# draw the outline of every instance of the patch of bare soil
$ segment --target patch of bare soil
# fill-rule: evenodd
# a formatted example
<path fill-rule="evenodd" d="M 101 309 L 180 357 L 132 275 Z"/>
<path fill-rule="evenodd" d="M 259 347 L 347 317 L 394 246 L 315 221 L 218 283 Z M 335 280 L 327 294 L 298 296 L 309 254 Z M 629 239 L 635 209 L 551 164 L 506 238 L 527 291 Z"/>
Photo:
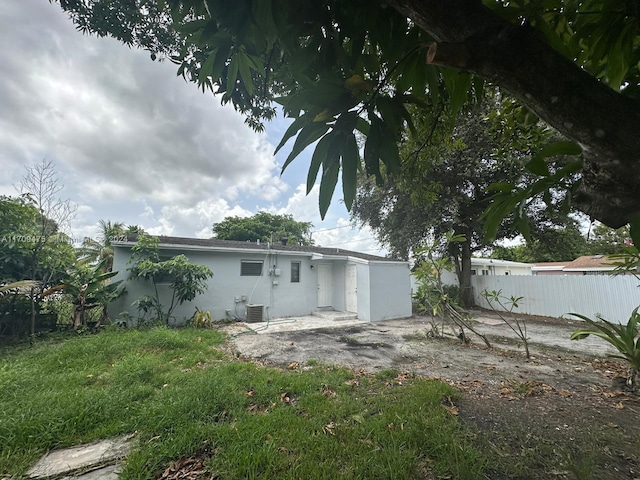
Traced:
<path fill-rule="evenodd" d="M 620 362 L 606 359 L 606 354 L 614 352 L 601 340 L 570 341 L 569 336 L 581 323 L 559 319 L 530 318 L 527 323 L 532 358 L 526 359 L 518 340 L 508 328 L 489 314 L 481 313 L 476 316 L 474 326 L 491 340 L 493 348 L 488 350 L 477 337 L 465 345 L 452 335 L 442 339 L 430 338 L 431 320 L 423 317 L 340 327 L 318 329 L 236 336 L 229 346 L 237 356 L 285 367 L 294 363 L 303 365 L 311 360 L 372 372 L 389 369 L 429 378 L 439 378 L 456 387 L 460 393 L 451 409 L 469 429 L 477 446 L 485 451 L 491 462 L 487 467 L 487 479 L 640 479 L 640 398 L 622 390 L 617 378 L 626 375 L 626 367 Z"/>

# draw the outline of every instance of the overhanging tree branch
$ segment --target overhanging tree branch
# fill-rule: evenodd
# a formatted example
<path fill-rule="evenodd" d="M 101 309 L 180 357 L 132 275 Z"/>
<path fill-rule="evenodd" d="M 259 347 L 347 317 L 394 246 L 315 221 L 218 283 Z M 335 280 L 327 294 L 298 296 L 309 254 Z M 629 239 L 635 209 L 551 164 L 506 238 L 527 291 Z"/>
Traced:
<path fill-rule="evenodd" d="M 582 146 L 584 159 L 583 180 L 574 202 L 582 211 L 614 228 L 620 227 L 640 213 L 640 134 L 640 102 L 610 88 L 545 43 L 534 29 L 526 25 L 516 25 L 508 22 L 487 8 L 478 0 L 388 0 L 388 4 L 395 8 L 432 36 L 438 42 L 431 46 L 427 58 L 430 63 L 466 70 L 500 86 L 517 98 L 548 123 Z"/>

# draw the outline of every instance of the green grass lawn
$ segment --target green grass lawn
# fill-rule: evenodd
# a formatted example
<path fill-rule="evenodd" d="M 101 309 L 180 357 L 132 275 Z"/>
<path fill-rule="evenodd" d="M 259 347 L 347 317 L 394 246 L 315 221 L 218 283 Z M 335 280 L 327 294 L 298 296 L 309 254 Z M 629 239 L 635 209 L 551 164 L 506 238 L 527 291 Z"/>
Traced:
<path fill-rule="evenodd" d="M 211 475 L 223 479 L 353 479 L 424 478 L 426 472 L 433 472 L 439 478 L 481 478 L 486 459 L 473 447 L 473 440 L 442 405 L 456 391 L 443 382 L 413 378 L 396 378 L 397 372 L 383 372 L 375 376 L 358 375 L 349 370 L 313 364 L 288 372 L 231 359 L 216 348 L 225 340 L 222 334 L 209 330 L 156 328 L 148 330 L 106 331 L 97 335 L 35 340 L 35 344 L 6 347 L 0 349 L 0 475 L 15 475 L 17 479 L 46 451 L 136 431 L 138 444 L 128 459 L 121 478 L 154 479 L 172 461 L 195 455 L 207 456 L 206 465 Z"/>

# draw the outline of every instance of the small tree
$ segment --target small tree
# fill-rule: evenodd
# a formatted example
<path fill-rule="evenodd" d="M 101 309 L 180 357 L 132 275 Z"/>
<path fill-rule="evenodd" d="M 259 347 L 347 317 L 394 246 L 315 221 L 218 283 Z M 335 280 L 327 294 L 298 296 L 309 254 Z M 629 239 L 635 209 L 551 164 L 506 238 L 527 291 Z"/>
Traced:
<path fill-rule="evenodd" d="M 131 266 L 129 270 L 130 278 L 153 283 L 154 295 L 141 297 L 137 302 L 139 309 L 155 314 L 157 320 L 168 324 L 176 307 L 188 301 L 192 300 L 199 294 L 205 293 L 207 289 L 206 280 L 212 277 L 213 273 L 208 267 L 191 263 L 186 256 L 181 254 L 167 260 L 161 261 L 158 244 L 158 238 L 145 235 L 138 236 L 138 241 L 132 249 Z M 165 308 L 160 299 L 158 285 L 161 280 L 168 280 L 172 294 L 169 305 Z"/>
<path fill-rule="evenodd" d="M 90 267 L 79 262 L 69 269 L 66 276 L 61 284 L 46 291 L 41 295 L 45 297 L 61 290 L 70 297 L 73 305 L 71 323 L 74 329 L 78 329 L 87 325 L 87 312 L 99 307 L 103 309 L 101 321 L 106 321 L 108 304 L 122 294 L 123 290 L 119 287 L 122 281 L 112 283 L 108 280 L 119 272 L 104 272 L 105 264 L 109 259 L 105 259 L 95 265 Z"/>
<path fill-rule="evenodd" d="M 113 265 L 114 250 L 112 245 L 112 241 L 117 238 L 121 237 L 125 235 L 125 225 L 120 222 L 113 223 L 109 220 L 100 220 L 99 225 L 100 231 L 97 240 L 86 236 L 83 241 L 82 245 L 78 252 L 82 260 L 90 263 L 99 262 L 106 259 L 106 262 L 102 262 L 104 272 L 111 272 Z"/>
<path fill-rule="evenodd" d="M 434 320 L 432 322 L 432 336 L 442 336 L 446 319 L 451 321 L 460 331 L 458 336 L 462 341 L 466 341 L 465 328 L 472 332 L 482 339 L 487 347 L 491 349 L 491 344 L 485 336 L 475 330 L 463 313 L 459 310 L 457 300 L 453 298 L 449 289 L 442 283 L 442 274 L 446 271 L 453 271 L 454 263 L 447 254 L 452 244 L 465 241 L 464 236 L 449 232 L 440 240 L 436 240 L 423 248 L 416 250 L 417 254 L 421 256 L 423 260 L 413 272 L 418 282 L 418 289 L 414 297 L 418 302 L 418 309 L 424 312 L 428 311 Z M 439 318 L 440 324 L 436 323 Z"/>
<path fill-rule="evenodd" d="M 0 196 L 0 283 L 10 283 L 23 280 L 34 280 L 29 288 L 15 289 L 0 299 L 0 312 L 4 326 L 0 327 L 1 332 L 15 335 L 27 332 L 35 332 L 42 305 L 40 293 L 48 288 L 61 282 L 67 268 L 75 262 L 74 250 L 69 238 L 59 231 L 57 222 L 42 213 L 44 209 L 39 207 L 40 203 L 35 203 L 36 197 L 31 194 L 25 194 L 15 198 Z"/>
<path fill-rule="evenodd" d="M 487 301 L 490 307 L 501 319 L 518 337 L 522 342 L 525 349 L 526 358 L 530 359 L 529 340 L 527 333 L 527 326 L 524 319 L 517 317 L 514 310 L 519 308 L 519 304 L 523 297 L 514 297 L 516 296 L 507 297 L 502 294 L 502 290 L 495 290 L 489 291 L 485 289 L 481 294 Z"/>
<path fill-rule="evenodd" d="M 40 281 L 38 288 L 33 286 L 30 293 L 31 305 L 31 334 L 35 334 L 35 327 L 36 315 L 39 307 L 38 302 L 46 286 L 52 284 L 54 274 L 61 269 L 61 256 L 55 257 L 45 255 L 43 260 L 43 252 L 53 244 L 60 243 L 61 239 L 66 240 L 66 236 L 60 232 L 68 230 L 70 222 L 74 216 L 77 208 L 69 199 L 63 199 L 59 196 L 64 187 L 59 181 L 53 162 L 43 160 L 41 163 L 28 167 L 19 187 L 20 194 L 29 199 L 30 203 L 37 209 L 38 215 L 33 238 L 30 249 L 30 262 L 31 268 L 30 279 Z"/>

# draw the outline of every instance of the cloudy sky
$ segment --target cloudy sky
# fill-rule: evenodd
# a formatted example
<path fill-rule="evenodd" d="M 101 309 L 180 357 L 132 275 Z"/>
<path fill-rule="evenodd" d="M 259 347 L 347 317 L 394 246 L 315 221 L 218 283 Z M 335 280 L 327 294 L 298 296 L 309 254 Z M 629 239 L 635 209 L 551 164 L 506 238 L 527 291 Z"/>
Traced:
<path fill-rule="evenodd" d="M 73 237 L 95 236 L 99 219 L 142 225 L 149 233 L 179 236 L 211 237 L 211 225 L 230 215 L 249 216 L 261 210 L 279 214 L 290 213 L 298 220 L 313 222 L 317 244 L 374 253 L 382 252 L 368 229 L 353 229 L 337 189 L 326 219 L 321 221 L 318 211 L 317 187 L 306 197 L 304 187 L 310 154 L 301 155 L 280 177 L 280 168 L 289 151 L 285 148 L 274 157 L 273 152 L 289 122 L 282 119 L 269 123 L 265 134 L 254 133 L 230 105 L 222 107 L 218 99 L 177 77 L 175 64 L 152 62 L 147 52 L 129 49 L 115 40 L 82 36 L 59 7 L 44 0 L 0 1 L 0 173 L 0 194 L 14 195 L 27 167 L 45 160 L 53 162 L 64 189 L 61 195 L 77 204 L 77 213 L 71 224 Z"/>

